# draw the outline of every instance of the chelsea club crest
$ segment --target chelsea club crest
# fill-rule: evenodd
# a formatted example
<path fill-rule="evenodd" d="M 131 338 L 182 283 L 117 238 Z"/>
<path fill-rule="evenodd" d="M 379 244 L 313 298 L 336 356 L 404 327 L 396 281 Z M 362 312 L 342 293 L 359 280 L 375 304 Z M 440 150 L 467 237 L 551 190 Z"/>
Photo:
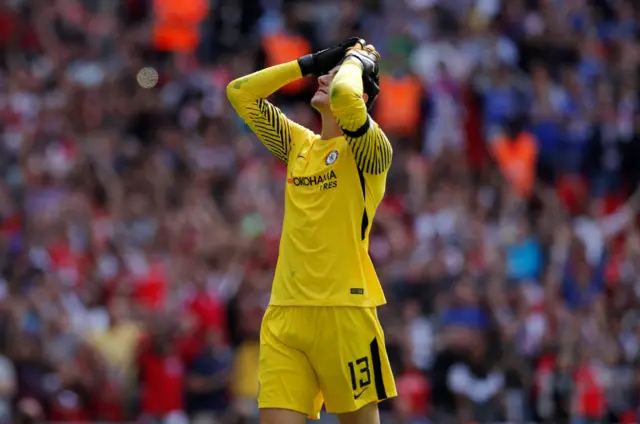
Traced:
<path fill-rule="evenodd" d="M 325 162 L 326 165 L 328 166 L 334 163 L 335 163 L 338 158 L 338 151 L 336 150 L 332 150 L 327 156 Z"/>

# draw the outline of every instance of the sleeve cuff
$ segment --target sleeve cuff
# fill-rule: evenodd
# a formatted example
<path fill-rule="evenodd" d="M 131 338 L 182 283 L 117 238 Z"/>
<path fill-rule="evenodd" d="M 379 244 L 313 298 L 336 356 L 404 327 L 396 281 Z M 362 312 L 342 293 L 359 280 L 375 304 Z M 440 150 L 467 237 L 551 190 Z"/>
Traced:
<path fill-rule="evenodd" d="M 290 65 L 290 69 L 292 70 L 294 78 L 301 78 L 305 75 L 303 75 L 301 67 L 297 59 L 293 61 L 289 62 Z"/>

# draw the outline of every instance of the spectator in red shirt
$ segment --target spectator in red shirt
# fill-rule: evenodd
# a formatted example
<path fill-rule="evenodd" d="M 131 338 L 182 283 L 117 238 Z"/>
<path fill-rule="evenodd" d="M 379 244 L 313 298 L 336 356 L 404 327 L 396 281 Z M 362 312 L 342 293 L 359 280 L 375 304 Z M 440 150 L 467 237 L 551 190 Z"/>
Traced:
<path fill-rule="evenodd" d="M 575 382 L 574 403 L 574 408 L 575 414 L 573 419 L 573 423 L 578 424 L 588 424 L 598 422 L 605 416 L 607 409 L 602 370 L 597 367 L 592 361 L 592 355 L 588 348 L 582 347 L 580 354 L 581 354 L 580 363 L 576 370 L 574 378 Z"/>
<path fill-rule="evenodd" d="M 150 334 L 142 343 L 139 359 L 141 399 L 141 411 L 144 419 L 164 419 L 181 420 L 173 422 L 187 422 L 183 404 L 184 382 L 184 367 L 177 350 L 174 345 L 175 338 L 170 327 L 165 322 L 156 322 Z"/>
<path fill-rule="evenodd" d="M 406 418 L 408 423 L 415 424 L 429 424 L 427 417 L 429 412 L 430 398 L 430 385 L 425 375 L 411 364 L 407 369 L 402 372 L 396 381 L 399 397 L 398 397 L 396 406 L 402 416 Z M 406 361 L 410 364 L 412 362 Z"/>
<path fill-rule="evenodd" d="M 55 392 L 52 397 L 50 408 L 49 420 L 55 422 L 63 422 L 86 423 L 90 422 L 90 413 L 88 407 L 88 393 L 85 387 L 81 384 L 77 368 L 74 363 L 66 363 L 60 370 L 58 374 L 60 381 L 60 387 Z"/>
<path fill-rule="evenodd" d="M 209 287 L 205 270 L 200 270 L 193 278 L 193 287 L 194 291 L 187 303 L 186 308 L 188 312 L 194 315 L 197 319 L 198 331 L 202 337 L 209 330 L 214 330 L 222 334 L 223 339 L 226 339 L 225 329 L 226 327 L 226 312 L 223 300 L 219 297 L 217 293 Z"/>

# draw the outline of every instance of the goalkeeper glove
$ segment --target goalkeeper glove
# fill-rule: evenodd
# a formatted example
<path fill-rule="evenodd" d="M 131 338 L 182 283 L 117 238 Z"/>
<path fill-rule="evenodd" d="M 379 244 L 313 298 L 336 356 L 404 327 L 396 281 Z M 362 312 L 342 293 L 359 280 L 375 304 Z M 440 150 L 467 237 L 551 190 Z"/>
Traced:
<path fill-rule="evenodd" d="M 360 39 L 357 37 L 352 37 L 342 42 L 337 45 L 320 51 L 315 53 L 306 55 L 299 58 L 298 62 L 303 76 L 316 75 L 322 75 L 326 74 L 338 64 L 344 57 L 347 51 L 348 50 L 358 43 L 364 43 L 364 40 Z"/>
<path fill-rule="evenodd" d="M 343 61 L 354 61 L 360 64 L 362 69 L 363 81 L 363 91 L 368 95 L 367 108 L 370 109 L 380 91 L 379 82 L 379 63 L 381 56 L 372 45 L 365 45 L 365 40 L 360 40 L 357 44 L 348 50 Z"/>

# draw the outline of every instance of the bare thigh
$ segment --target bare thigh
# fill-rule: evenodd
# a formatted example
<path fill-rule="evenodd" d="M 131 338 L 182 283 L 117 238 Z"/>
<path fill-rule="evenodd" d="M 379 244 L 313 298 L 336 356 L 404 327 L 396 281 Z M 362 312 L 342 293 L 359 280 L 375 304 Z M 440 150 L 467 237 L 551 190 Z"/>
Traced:
<path fill-rule="evenodd" d="M 305 414 L 295 411 L 285 409 L 271 408 L 260 409 L 260 424 L 307 424 L 307 417 Z"/>
<path fill-rule="evenodd" d="M 380 421 L 377 402 L 372 402 L 355 411 L 342 414 L 338 414 L 338 418 L 341 424 L 380 424 Z"/>

